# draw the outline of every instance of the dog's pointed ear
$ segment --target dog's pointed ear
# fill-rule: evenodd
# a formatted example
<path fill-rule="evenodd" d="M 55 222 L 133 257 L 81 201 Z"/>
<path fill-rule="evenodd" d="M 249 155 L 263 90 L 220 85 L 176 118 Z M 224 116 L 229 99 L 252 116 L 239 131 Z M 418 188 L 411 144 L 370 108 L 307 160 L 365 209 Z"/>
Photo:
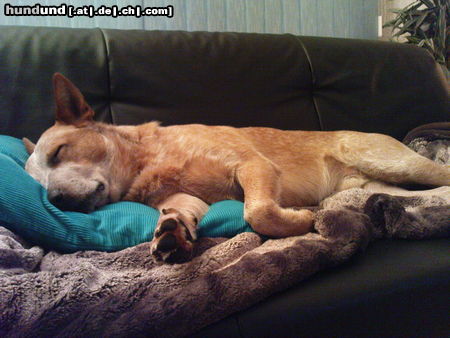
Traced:
<path fill-rule="evenodd" d="M 79 89 L 69 80 L 60 73 L 55 73 L 53 76 L 53 85 L 56 108 L 56 122 L 78 126 L 83 126 L 93 121 L 94 112 L 85 100 Z"/>
<path fill-rule="evenodd" d="M 27 151 L 30 156 L 34 151 L 35 147 L 35 144 L 27 138 L 22 138 L 22 140 Z"/>

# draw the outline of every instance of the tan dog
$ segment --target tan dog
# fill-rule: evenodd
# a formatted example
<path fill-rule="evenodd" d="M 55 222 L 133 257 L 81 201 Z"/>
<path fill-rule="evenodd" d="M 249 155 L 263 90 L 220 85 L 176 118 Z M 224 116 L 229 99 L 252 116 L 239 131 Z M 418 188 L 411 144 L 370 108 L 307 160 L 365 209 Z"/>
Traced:
<path fill-rule="evenodd" d="M 152 253 L 158 261 L 172 261 L 184 258 L 190 254 L 196 235 L 196 226 L 211 203 L 226 199 L 242 200 L 245 204 L 245 218 L 258 233 L 273 237 L 280 237 L 305 234 L 313 229 L 313 213 L 308 209 L 296 210 L 292 208 L 314 205 L 333 193 L 355 187 L 361 187 L 403 195 L 409 192 L 384 184 L 415 183 L 433 186 L 450 186 L 450 168 L 441 166 L 417 154 L 393 138 L 384 135 L 345 131 L 329 132 L 285 131 L 267 128 L 235 128 L 223 126 L 185 125 L 162 127 L 156 122 L 135 126 L 115 126 L 93 121 L 94 112 L 85 101 L 80 91 L 67 79 L 60 74 L 55 74 L 53 80 L 56 108 L 56 123 L 42 135 L 36 145 L 24 139 L 26 147 L 31 155 L 25 169 L 48 190 L 49 200 L 60 208 L 88 212 L 109 203 L 125 200 L 140 202 L 159 209 L 161 213 L 152 246 Z M 434 189 L 436 194 L 448 193 L 448 189 Z"/>

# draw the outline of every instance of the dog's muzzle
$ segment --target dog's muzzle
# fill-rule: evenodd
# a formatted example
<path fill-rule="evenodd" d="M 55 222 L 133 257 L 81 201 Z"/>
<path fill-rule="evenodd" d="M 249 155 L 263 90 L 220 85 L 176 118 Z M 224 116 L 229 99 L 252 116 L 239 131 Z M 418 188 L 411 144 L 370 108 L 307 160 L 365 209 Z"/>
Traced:
<path fill-rule="evenodd" d="M 60 210 L 69 211 L 76 211 L 80 212 L 87 213 L 94 211 L 98 207 L 99 197 L 105 189 L 105 185 L 103 183 L 99 182 L 95 190 L 92 192 L 84 196 L 77 196 L 72 194 L 68 192 L 57 189 L 48 190 L 47 195 L 50 202 Z"/>

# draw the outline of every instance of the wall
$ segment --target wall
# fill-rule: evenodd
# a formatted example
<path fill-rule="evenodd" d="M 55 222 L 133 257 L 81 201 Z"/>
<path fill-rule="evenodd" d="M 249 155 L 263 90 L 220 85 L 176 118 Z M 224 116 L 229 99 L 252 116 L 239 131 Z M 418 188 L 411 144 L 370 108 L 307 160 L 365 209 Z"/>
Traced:
<path fill-rule="evenodd" d="M 378 0 L 166 0 L 132 0 L 124 1 L 106 0 L 102 1 L 70 0 L 40 0 L 40 5 L 59 5 L 63 3 L 77 5 L 93 5 L 97 7 L 104 5 L 110 6 L 115 5 L 123 6 L 128 4 L 148 7 L 174 5 L 174 18 L 158 17 L 147 17 L 143 18 L 125 17 L 112 18 L 108 17 L 80 17 L 76 18 L 58 17 L 8 17 L 3 14 L 4 4 L 9 3 L 13 5 L 33 5 L 39 1 L 0 0 L 1 7 L 0 24 L 37 25 L 75 27 L 94 27 L 132 29 L 143 29 L 228 31 L 274 33 L 290 33 L 303 35 L 329 36 L 373 39 L 377 38 L 377 28 Z"/>

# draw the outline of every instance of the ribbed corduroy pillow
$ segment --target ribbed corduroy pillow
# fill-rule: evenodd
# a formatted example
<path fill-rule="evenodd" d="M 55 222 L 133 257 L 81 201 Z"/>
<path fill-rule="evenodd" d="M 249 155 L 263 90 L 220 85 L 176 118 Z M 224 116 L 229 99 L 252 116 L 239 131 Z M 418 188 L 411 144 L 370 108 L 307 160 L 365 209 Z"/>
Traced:
<path fill-rule="evenodd" d="M 27 173 L 23 168 L 28 156 L 21 140 L 12 137 L 0 135 L 0 225 L 8 228 L 32 243 L 51 249 L 63 252 L 71 252 L 83 250 L 116 251 L 151 240 L 159 214 L 155 209 L 138 203 L 128 202 L 120 202 L 108 205 L 96 211 L 89 214 L 74 212 L 64 212 L 58 209 L 48 201 L 46 190 Z M 222 201 L 212 205 L 199 225 L 199 235 L 209 237 L 231 237 L 241 232 L 252 231 L 250 227 L 243 219 L 243 203 L 236 201 Z"/>

